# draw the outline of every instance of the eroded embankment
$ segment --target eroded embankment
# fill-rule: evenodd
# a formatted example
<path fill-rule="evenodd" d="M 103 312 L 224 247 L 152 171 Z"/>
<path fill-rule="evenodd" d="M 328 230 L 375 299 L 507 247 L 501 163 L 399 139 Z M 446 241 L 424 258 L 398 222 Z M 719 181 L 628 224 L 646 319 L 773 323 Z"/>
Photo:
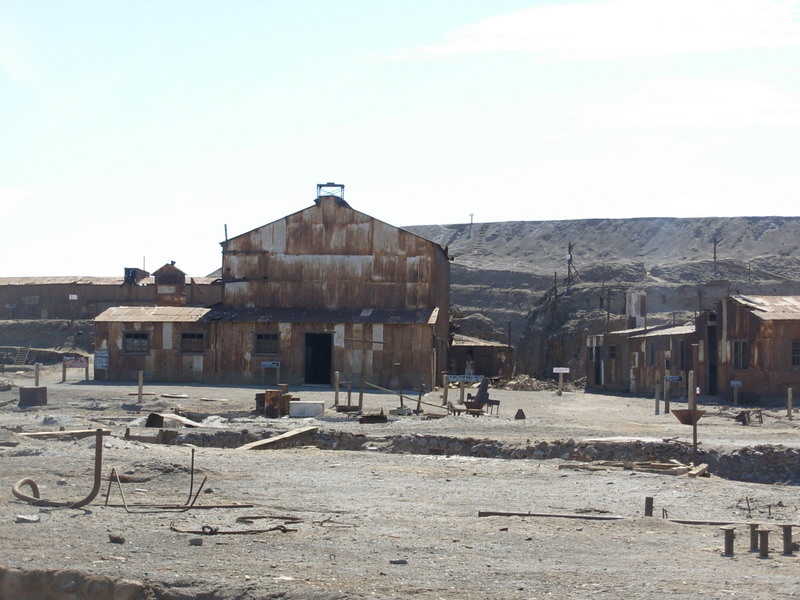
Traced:
<path fill-rule="evenodd" d="M 312 445 L 322 449 L 359 451 L 366 450 L 396 453 L 461 456 L 506 459 L 557 459 L 585 461 L 666 462 L 673 459 L 685 464 L 692 462 L 708 464 L 710 473 L 726 479 L 769 484 L 800 485 L 800 449 L 776 445 L 762 445 L 742 448 L 728 452 L 699 448 L 695 458 L 691 446 L 684 443 L 664 441 L 581 441 L 571 440 L 541 441 L 522 444 L 483 439 L 425 435 L 373 436 L 328 430 L 318 432 L 286 443 Z M 198 446 L 235 447 L 260 439 L 270 437 L 271 432 L 226 431 L 212 433 L 192 432 L 177 437 L 174 443 L 190 443 Z"/>

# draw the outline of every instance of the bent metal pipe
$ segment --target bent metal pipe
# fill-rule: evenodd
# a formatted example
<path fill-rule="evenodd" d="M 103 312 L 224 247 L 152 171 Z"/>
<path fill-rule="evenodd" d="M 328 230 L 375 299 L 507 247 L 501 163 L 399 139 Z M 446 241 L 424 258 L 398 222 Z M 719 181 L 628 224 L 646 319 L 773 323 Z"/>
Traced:
<path fill-rule="evenodd" d="M 12 492 L 14 496 L 28 503 L 39 506 L 59 507 L 80 508 L 92 502 L 97 495 L 101 487 L 102 471 L 102 457 L 103 439 L 104 431 L 101 429 L 97 429 L 95 435 L 94 485 L 89 494 L 82 500 L 75 502 L 50 500 L 40 498 L 40 492 L 38 486 L 32 478 L 25 478 L 19 481 L 12 486 Z M 24 485 L 30 488 L 32 495 L 24 493 L 21 489 Z"/>

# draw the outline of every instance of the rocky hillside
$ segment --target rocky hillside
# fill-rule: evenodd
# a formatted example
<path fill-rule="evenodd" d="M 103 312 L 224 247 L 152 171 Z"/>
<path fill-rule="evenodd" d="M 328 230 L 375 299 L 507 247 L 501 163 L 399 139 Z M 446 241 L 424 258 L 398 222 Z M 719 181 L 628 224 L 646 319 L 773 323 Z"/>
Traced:
<path fill-rule="evenodd" d="M 800 217 L 708 218 L 654 218 L 516 222 L 415 226 L 405 228 L 447 247 L 454 258 L 452 273 L 452 299 L 462 332 L 505 341 L 510 329 L 512 342 L 517 348 L 517 371 L 545 377 L 554 364 L 570 365 L 574 372 L 583 373 L 583 343 L 585 335 L 622 327 L 626 290 L 646 290 L 649 323 L 685 321 L 729 293 L 800 295 Z M 568 272 L 570 248 L 572 261 Z"/>

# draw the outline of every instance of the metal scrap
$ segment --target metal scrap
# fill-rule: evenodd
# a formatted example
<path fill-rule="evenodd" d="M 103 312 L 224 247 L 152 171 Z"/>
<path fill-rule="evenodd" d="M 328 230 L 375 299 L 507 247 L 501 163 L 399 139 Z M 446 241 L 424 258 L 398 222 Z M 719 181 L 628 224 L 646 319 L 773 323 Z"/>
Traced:
<path fill-rule="evenodd" d="M 228 535 L 257 534 L 275 531 L 279 531 L 283 533 L 295 532 L 298 530 L 288 528 L 284 525 L 278 525 L 270 528 L 264 529 L 234 530 L 221 530 L 217 527 L 213 527 L 205 525 L 199 530 L 182 529 L 171 523 L 170 529 L 177 533 L 184 533 L 207 536 L 216 535 Z"/>
<path fill-rule="evenodd" d="M 102 478 L 102 461 L 103 435 L 106 433 L 101 429 L 97 429 L 95 433 L 96 437 L 95 444 L 94 477 L 94 484 L 92 489 L 88 495 L 83 499 L 76 502 L 60 501 L 49 500 L 40 498 L 40 492 L 38 486 L 32 478 L 25 478 L 19 481 L 12 486 L 12 492 L 15 497 L 34 505 L 40 506 L 59 507 L 80 508 L 92 502 L 97 495 L 100 489 Z M 25 486 L 31 488 L 31 495 L 25 493 L 20 490 Z"/>

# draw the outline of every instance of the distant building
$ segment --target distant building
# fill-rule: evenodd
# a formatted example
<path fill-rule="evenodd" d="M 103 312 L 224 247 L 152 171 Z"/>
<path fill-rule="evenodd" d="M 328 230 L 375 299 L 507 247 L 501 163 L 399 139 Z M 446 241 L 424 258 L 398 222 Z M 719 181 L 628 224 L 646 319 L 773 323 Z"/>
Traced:
<path fill-rule="evenodd" d="M 74 276 L 50 277 L 0 277 L 0 309 L 5 319 L 92 319 L 111 306 L 133 306 L 154 305 L 164 299 L 158 292 L 157 278 L 140 269 L 126 268 L 124 277 L 96 277 Z M 183 288 L 183 305 L 204 306 L 221 301 L 222 286 L 215 285 L 215 278 L 190 278 L 181 272 L 182 280 L 175 283 Z"/>
<path fill-rule="evenodd" d="M 467 373 L 468 367 L 471 363 L 472 374 L 485 376 L 490 379 L 510 379 L 512 372 L 513 347 L 506 343 L 486 340 L 459 334 L 454 334 L 450 350 L 448 373 L 452 375 L 463 375 Z"/>
<path fill-rule="evenodd" d="M 766 399 L 786 397 L 788 387 L 800 391 L 800 296 L 754 296 L 734 295 L 725 298 L 712 309 L 703 311 L 692 323 L 680 326 L 663 326 L 630 329 L 588 336 L 587 389 L 623 392 L 638 394 L 653 394 L 656 382 L 662 383 L 664 375 L 681 376 L 681 381 L 673 384 L 683 397 L 687 394 L 688 372 L 693 371 L 695 385 L 702 394 L 715 396 L 732 401 L 734 387 L 739 387 L 739 401 L 757 403 Z"/>
<path fill-rule="evenodd" d="M 702 392 L 728 399 L 733 398 L 733 386 L 739 386 L 739 400 L 745 402 L 755 402 L 762 398 L 785 398 L 789 387 L 800 394 L 800 296 L 756 296 L 734 295 L 724 299 L 712 310 L 703 312 L 696 321 L 698 340 L 698 384 Z"/>
<path fill-rule="evenodd" d="M 320 195 L 311 207 L 222 242 L 221 302 L 200 310 L 179 306 L 180 290 L 161 290 L 175 300 L 170 307 L 112 308 L 97 316 L 95 330 L 101 368 L 94 367 L 96 378 L 129 379 L 140 369 L 152 380 L 276 384 L 331 384 L 334 371 L 340 371 L 343 379 L 364 377 L 369 382 L 383 386 L 432 386 L 447 363 L 450 266 L 446 248 L 352 209 L 339 195 Z"/>

